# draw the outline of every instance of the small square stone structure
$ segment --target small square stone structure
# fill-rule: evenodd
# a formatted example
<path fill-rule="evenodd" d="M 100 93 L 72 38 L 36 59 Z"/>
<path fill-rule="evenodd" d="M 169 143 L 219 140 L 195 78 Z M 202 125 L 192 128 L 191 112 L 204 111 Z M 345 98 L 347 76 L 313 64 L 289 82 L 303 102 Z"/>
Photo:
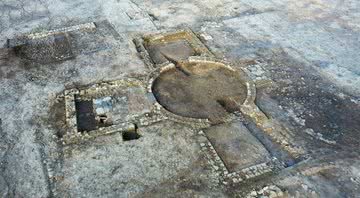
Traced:
<path fill-rule="evenodd" d="M 265 148 L 248 130 L 240 121 L 234 121 L 234 122 L 222 124 L 210 127 L 204 131 L 207 137 L 215 149 L 221 159 L 229 171 L 230 172 L 237 172 L 254 165 L 270 161 L 271 159 L 270 153 Z"/>
<path fill-rule="evenodd" d="M 145 87 L 141 81 L 129 79 L 100 83 L 84 89 L 71 89 L 65 91 L 65 99 L 66 121 L 69 130 L 63 137 L 64 144 L 75 143 L 82 139 L 88 139 L 103 135 L 109 134 L 122 131 L 133 131 L 137 129 L 135 123 L 137 118 L 151 112 L 152 108 L 152 103 L 148 99 Z"/>

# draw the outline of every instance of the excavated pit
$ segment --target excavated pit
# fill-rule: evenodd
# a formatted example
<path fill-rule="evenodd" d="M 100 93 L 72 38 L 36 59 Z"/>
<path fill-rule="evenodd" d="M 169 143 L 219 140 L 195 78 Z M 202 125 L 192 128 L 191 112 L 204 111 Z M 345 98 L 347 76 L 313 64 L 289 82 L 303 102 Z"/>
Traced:
<path fill-rule="evenodd" d="M 244 80 L 241 76 L 239 72 L 235 71 L 221 63 L 211 62 L 189 62 L 187 61 L 176 64 L 176 66 L 161 72 L 159 76 L 154 81 L 152 88 L 155 97 L 160 104 L 167 110 L 175 114 L 185 117 L 204 119 L 208 119 L 213 123 L 219 123 L 226 116 L 230 113 L 238 110 L 238 105 L 243 103 L 247 96 L 247 88 Z"/>

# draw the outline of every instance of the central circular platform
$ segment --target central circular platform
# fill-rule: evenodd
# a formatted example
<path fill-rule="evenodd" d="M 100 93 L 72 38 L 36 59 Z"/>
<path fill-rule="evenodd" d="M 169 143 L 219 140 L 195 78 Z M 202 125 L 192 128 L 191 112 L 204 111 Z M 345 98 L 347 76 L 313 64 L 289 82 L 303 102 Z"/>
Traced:
<path fill-rule="evenodd" d="M 168 66 L 160 72 L 159 76 L 153 81 L 152 90 L 153 93 L 158 102 L 167 110 L 178 115 L 191 118 L 208 119 L 212 122 L 217 122 L 239 107 L 233 107 L 237 104 L 242 104 L 247 97 L 247 87 L 242 74 L 221 62 L 209 61 L 186 61 L 175 64 L 177 65 Z"/>

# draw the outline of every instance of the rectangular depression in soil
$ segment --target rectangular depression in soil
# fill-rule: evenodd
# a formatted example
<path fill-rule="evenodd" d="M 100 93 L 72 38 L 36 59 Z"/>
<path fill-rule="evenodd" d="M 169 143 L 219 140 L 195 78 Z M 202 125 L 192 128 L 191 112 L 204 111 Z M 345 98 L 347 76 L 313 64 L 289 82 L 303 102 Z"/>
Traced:
<path fill-rule="evenodd" d="M 19 44 L 21 45 L 14 46 L 14 51 L 17 56 L 21 57 L 34 62 L 46 64 L 69 59 L 74 57 L 70 43 L 70 39 L 67 33 L 58 32 L 53 34 L 47 35 L 47 34 L 41 37 L 36 37 L 32 38 L 32 37 L 26 39 L 25 43 Z"/>
<path fill-rule="evenodd" d="M 76 116 L 77 127 L 78 131 L 82 132 L 83 131 L 89 131 L 96 130 L 96 122 L 93 104 L 94 103 L 90 100 L 77 100 L 76 98 L 75 102 Z"/>
<path fill-rule="evenodd" d="M 144 57 L 145 60 L 148 60 L 155 65 L 164 63 L 168 61 L 165 56 L 169 57 L 176 60 L 184 60 L 191 56 L 204 56 L 213 57 L 213 55 L 208 49 L 190 29 L 186 29 L 173 32 L 165 33 L 153 34 L 144 36 L 140 41 L 135 40 L 140 47 L 137 48 L 141 51 L 146 51 L 145 55 L 149 57 Z"/>
<path fill-rule="evenodd" d="M 155 64 L 159 64 L 163 63 L 167 61 L 163 54 L 164 54 L 177 60 L 182 60 L 186 59 L 191 56 L 195 56 L 197 54 L 196 53 L 188 41 L 184 40 L 180 40 L 178 41 L 174 41 L 166 43 L 158 43 L 148 44 L 147 49 L 151 58 L 154 62 Z"/>
<path fill-rule="evenodd" d="M 27 34 L 13 38 L 14 39 L 8 39 L 7 44 L 7 48 L 13 48 L 18 56 L 35 62 L 42 63 L 46 64 L 65 60 L 74 57 L 73 49 L 74 49 L 71 43 L 73 40 L 70 35 L 73 32 L 83 32 L 92 31 L 96 29 L 95 23 L 87 23 L 74 26 L 67 27 L 35 33 Z"/>
<path fill-rule="evenodd" d="M 52 30 L 48 30 L 36 33 L 27 34 L 7 40 L 7 48 L 14 49 L 17 56 L 38 63 L 47 64 L 65 60 L 76 57 L 78 55 L 92 53 L 103 50 L 110 49 L 117 47 L 121 39 L 120 35 L 117 33 L 108 21 L 104 20 L 105 21 L 94 22 L 76 25 Z"/>
<path fill-rule="evenodd" d="M 237 121 L 235 122 L 222 124 L 210 127 L 204 131 L 207 137 L 215 149 L 221 159 L 229 171 L 230 172 L 237 172 L 254 165 L 270 161 L 271 157 L 269 152 L 266 149 L 248 130 L 241 122 Z"/>

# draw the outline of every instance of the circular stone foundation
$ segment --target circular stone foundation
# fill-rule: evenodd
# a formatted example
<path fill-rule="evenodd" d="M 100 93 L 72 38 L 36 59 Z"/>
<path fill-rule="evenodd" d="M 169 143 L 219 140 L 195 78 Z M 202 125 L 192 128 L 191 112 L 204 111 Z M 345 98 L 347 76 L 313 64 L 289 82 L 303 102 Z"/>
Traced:
<path fill-rule="evenodd" d="M 238 110 L 239 104 L 243 104 L 247 97 L 247 88 L 243 74 L 220 62 L 206 61 L 188 61 L 179 63 L 175 66 L 166 67 L 153 82 L 152 91 L 158 102 L 167 110 L 175 114 L 185 117 L 201 119 L 208 119 L 212 122 L 219 122 L 231 112 Z"/>

